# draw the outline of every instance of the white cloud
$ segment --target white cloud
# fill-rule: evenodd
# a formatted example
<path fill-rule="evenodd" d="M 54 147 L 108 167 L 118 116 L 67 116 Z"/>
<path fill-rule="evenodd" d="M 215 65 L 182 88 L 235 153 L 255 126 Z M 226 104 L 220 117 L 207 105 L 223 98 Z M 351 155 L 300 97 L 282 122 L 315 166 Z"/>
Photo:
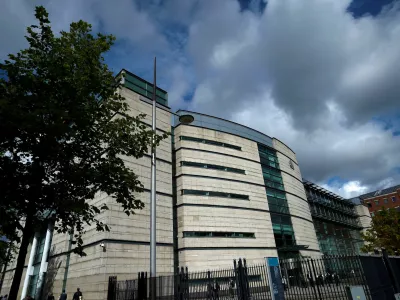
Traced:
<path fill-rule="evenodd" d="M 241 12 L 239 3 L 233 0 L 201 1 L 196 0 L 140 1 L 120 0 L 118 4 L 103 0 L 90 0 L 86 1 L 36 0 L 47 5 L 56 30 L 65 29 L 71 21 L 82 18 L 94 24 L 94 29 L 116 34 L 126 45 L 117 47 L 116 53 L 124 60 L 118 62 L 135 73 L 142 61 L 157 54 L 159 58 L 159 82 L 169 90 L 169 103 L 175 108 L 187 105 L 182 98 L 196 86 L 194 96 L 189 108 L 243 123 L 282 140 L 296 152 L 304 177 L 321 184 L 336 176 L 348 181 L 345 185 L 331 186 L 341 194 L 347 195 L 398 182 L 400 175 L 392 170 L 400 165 L 400 137 L 393 137 L 392 132 L 372 119 L 390 113 L 399 113 L 400 79 L 400 17 L 397 8 L 388 9 L 379 16 L 354 19 L 346 10 L 351 0 L 269 0 L 264 15 L 258 12 L 260 0 L 251 0 L 250 11 Z M 25 0 L 5 0 L 5 8 L 0 11 L 0 39 L 7 42 L 0 45 L 0 57 L 21 48 L 24 28 L 33 22 L 32 2 Z M 182 28 L 182 32 L 168 32 L 171 25 Z"/>
<path fill-rule="evenodd" d="M 367 192 L 368 191 L 368 187 L 366 186 L 362 186 L 360 182 L 361 181 L 350 181 L 342 185 L 336 185 L 330 186 L 326 184 L 321 184 L 322 187 L 345 198 L 347 199 L 350 198 L 360 195 Z"/>
<path fill-rule="evenodd" d="M 396 138 L 381 124 L 372 122 L 371 118 L 386 113 L 400 110 L 398 99 L 400 92 L 397 80 L 400 76 L 400 20 L 398 13 L 393 11 L 378 18 L 368 17 L 356 20 L 346 11 L 349 1 L 326 0 L 304 1 L 290 0 L 286 1 L 270 0 L 263 16 L 247 13 L 242 15 L 234 1 L 220 1 L 220 6 L 224 7 L 224 26 L 219 14 L 210 6 L 206 18 L 194 22 L 187 49 L 198 66 L 199 82 L 191 108 L 229 118 L 281 139 L 296 151 L 305 178 L 321 183 L 336 175 L 351 182 L 345 188 L 347 194 L 357 192 L 350 189 L 358 185 L 361 191 L 378 186 L 380 181 L 390 177 L 399 180 L 400 176 L 393 172 L 393 168 L 400 165 L 400 138 Z M 210 63 L 210 58 L 219 57 L 218 63 Z"/>

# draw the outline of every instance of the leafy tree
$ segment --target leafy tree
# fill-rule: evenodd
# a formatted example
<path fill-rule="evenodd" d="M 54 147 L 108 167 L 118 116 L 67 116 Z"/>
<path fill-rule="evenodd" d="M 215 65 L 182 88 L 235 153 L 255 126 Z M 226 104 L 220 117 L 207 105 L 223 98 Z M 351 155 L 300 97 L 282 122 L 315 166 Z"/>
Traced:
<path fill-rule="evenodd" d="M 375 248 L 385 248 L 389 254 L 394 254 L 395 252 L 400 250 L 400 212 L 394 209 L 390 209 L 388 210 L 384 209 L 384 210 L 377 212 L 375 216 L 372 219 L 371 227 L 362 236 L 366 244 L 360 249 L 364 252 L 373 252 Z"/>
<path fill-rule="evenodd" d="M 16 300 L 28 246 L 35 229 L 51 220 L 56 223 L 55 230 L 59 233 L 73 233 L 77 246 L 74 251 L 83 255 L 82 238 L 85 226 L 93 224 L 98 231 L 109 230 L 108 226 L 95 218 L 99 213 L 108 209 L 106 205 L 96 206 L 87 201 L 94 198 L 97 192 L 104 192 L 114 198 L 128 215 L 145 205 L 135 197 L 135 192 L 142 192 L 143 187 L 138 178 L 123 162 L 121 155 L 141 158 L 152 146 L 156 147 L 167 134 L 157 135 L 143 122 L 144 115 L 129 117 L 129 108 L 125 100 L 118 92 L 119 85 L 104 61 L 103 54 L 109 50 L 115 39 L 112 35 L 92 34 L 91 25 L 83 21 L 72 23 L 69 32 L 62 31 L 59 35 L 53 34 L 45 7 L 36 7 L 35 15 L 40 25 L 28 26 L 26 38 L 30 47 L 15 54 L 10 54 L 9 59 L 0 64 L 0 69 L 5 75 L 0 81 L 0 153 L 5 153 L 0 158 L 0 168 L 1 212 L 0 225 L 5 234 L 21 243 L 9 299 Z"/>

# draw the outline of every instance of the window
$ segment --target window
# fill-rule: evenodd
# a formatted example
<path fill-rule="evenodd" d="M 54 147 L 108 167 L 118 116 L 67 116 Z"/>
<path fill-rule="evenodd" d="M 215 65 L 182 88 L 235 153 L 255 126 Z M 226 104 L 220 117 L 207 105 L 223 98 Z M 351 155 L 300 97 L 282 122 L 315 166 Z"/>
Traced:
<path fill-rule="evenodd" d="M 245 170 L 234 168 L 218 165 L 202 163 L 195 162 L 181 161 L 181 166 L 197 167 L 201 168 L 205 168 L 214 170 L 218 170 L 236 173 L 245 174 Z"/>
<path fill-rule="evenodd" d="M 385 198 L 383 199 L 384 203 L 385 204 L 389 203 L 388 202 L 387 198 Z"/>
<path fill-rule="evenodd" d="M 374 212 L 371 212 L 371 216 L 374 217 L 375 216 Z"/>
<path fill-rule="evenodd" d="M 379 200 L 374 200 L 375 204 L 375 205 L 379 205 Z"/>
<path fill-rule="evenodd" d="M 195 195 L 204 196 L 219 197 L 236 199 L 245 200 L 249 200 L 249 196 L 247 195 L 238 194 L 221 192 L 208 191 L 198 190 L 193 190 L 183 189 L 182 191 L 182 195 Z"/>
<path fill-rule="evenodd" d="M 263 178 L 267 180 L 273 181 L 282 184 L 282 179 L 280 171 L 275 169 L 270 168 L 263 165 L 262 166 Z"/>
<path fill-rule="evenodd" d="M 392 202 L 396 202 L 396 197 L 394 196 L 391 197 Z"/>
<path fill-rule="evenodd" d="M 370 202 L 367 202 L 367 207 L 370 207 L 368 208 L 372 207 L 372 204 Z"/>
<path fill-rule="evenodd" d="M 276 246 L 278 247 L 291 246 L 296 245 L 294 234 L 294 231 L 291 222 L 290 217 L 286 216 L 282 216 L 274 214 L 271 214 L 271 218 Z"/>
<path fill-rule="evenodd" d="M 278 183 L 269 181 L 269 180 L 264 178 L 264 182 L 267 187 L 278 189 L 284 191 L 284 187 L 283 184 Z"/>
<path fill-rule="evenodd" d="M 258 144 L 258 148 L 260 157 L 260 160 L 261 164 L 275 168 L 279 169 L 279 165 L 277 156 L 276 155 L 276 151 L 260 144 Z"/>
<path fill-rule="evenodd" d="M 180 140 L 184 140 L 189 141 L 198 142 L 206 144 L 218 146 L 232 149 L 241 151 L 241 147 L 234 145 L 226 143 L 210 140 L 199 138 L 192 137 L 186 136 L 180 136 Z"/>
<path fill-rule="evenodd" d="M 280 192 L 276 191 L 267 190 L 267 195 L 269 210 L 273 212 L 284 213 L 288 214 L 289 210 L 286 198 L 285 193 Z"/>
<path fill-rule="evenodd" d="M 183 233 L 183 237 L 209 237 L 230 238 L 255 238 L 255 233 L 243 232 L 218 232 L 198 231 L 199 232 L 191 231 L 184 231 Z"/>
<path fill-rule="evenodd" d="M 127 74 L 126 73 L 124 86 L 140 94 L 141 95 L 146 97 L 152 99 L 153 85 L 147 83 L 141 79 L 135 77 L 130 75 L 131 74 Z M 164 105 L 168 105 L 167 100 L 167 96 L 166 92 L 162 92 L 161 90 L 157 88 L 156 93 L 157 98 L 156 101 L 161 104 Z"/>

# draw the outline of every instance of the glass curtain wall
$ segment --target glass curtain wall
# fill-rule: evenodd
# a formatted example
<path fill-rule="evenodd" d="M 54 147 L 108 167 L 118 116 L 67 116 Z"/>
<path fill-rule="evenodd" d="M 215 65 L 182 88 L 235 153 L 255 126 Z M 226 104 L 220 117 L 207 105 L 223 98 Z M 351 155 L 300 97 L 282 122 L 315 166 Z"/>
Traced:
<path fill-rule="evenodd" d="M 287 249 L 296 245 L 293 227 L 289 214 L 289 210 L 278 160 L 275 150 L 259 143 L 258 148 L 266 192 L 271 218 L 276 246 L 280 257 L 286 256 L 287 257 L 297 256 L 299 252 L 297 251 L 292 252 L 288 251 L 283 252 L 279 250 Z"/>

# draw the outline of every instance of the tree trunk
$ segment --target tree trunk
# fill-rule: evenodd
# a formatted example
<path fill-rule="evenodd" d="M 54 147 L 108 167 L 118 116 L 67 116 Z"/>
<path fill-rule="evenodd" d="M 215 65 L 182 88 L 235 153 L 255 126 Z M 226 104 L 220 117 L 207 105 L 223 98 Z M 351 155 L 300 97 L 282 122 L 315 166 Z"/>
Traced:
<path fill-rule="evenodd" d="M 32 218 L 28 216 L 26 220 L 24 228 L 22 232 L 22 240 L 19 249 L 16 268 L 14 273 L 13 280 L 10 291 L 9 295 L 8 300 L 17 300 L 18 293 L 25 263 L 27 251 L 31 237 L 33 232 L 32 228 L 35 227 L 31 223 Z"/>

